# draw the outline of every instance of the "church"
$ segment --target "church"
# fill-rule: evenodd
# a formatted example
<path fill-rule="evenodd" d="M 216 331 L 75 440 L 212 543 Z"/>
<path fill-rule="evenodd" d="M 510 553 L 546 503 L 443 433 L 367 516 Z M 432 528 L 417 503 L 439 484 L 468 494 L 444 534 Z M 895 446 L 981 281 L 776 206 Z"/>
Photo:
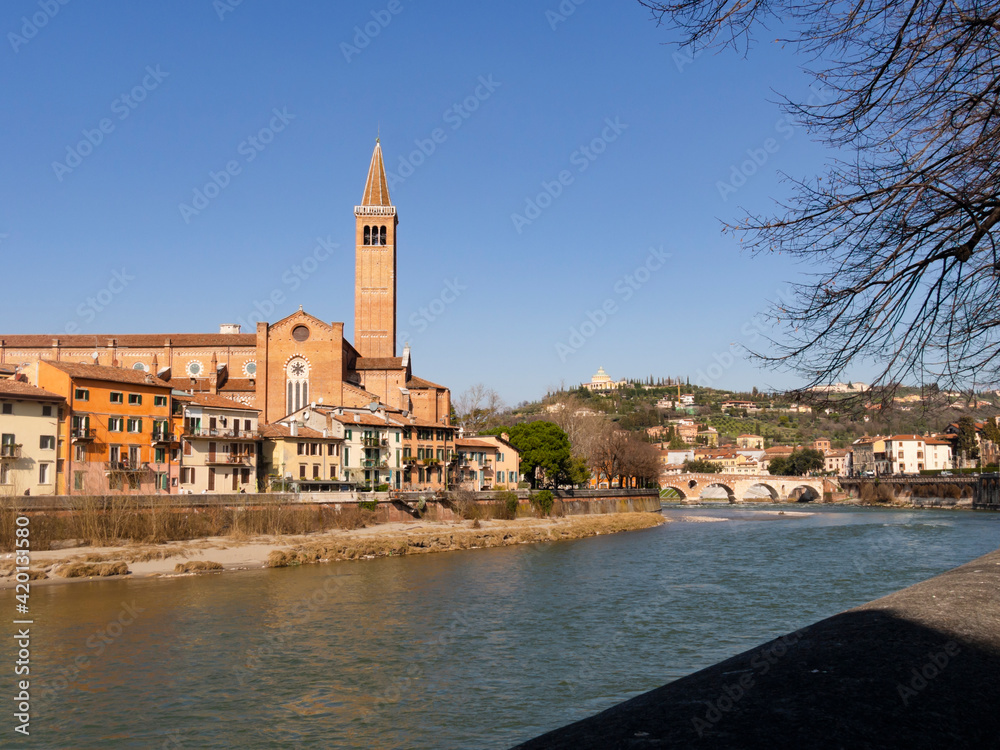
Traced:
<path fill-rule="evenodd" d="M 408 344 L 397 357 L 397 211 L 390 198 L 381 146 L 377 140 L 371 161 L 361 204 L 355 207 L 356 241 L 354 345 L 345 338 L 343 322 L 327 322 L 301 309 L 274 323 L 258 322 L 255 331 L 242 331 L 239 325 L 223 325 L 217 334 L 148 334 L 0 335 L 0 368 L 15 368 L 27 374 L 38 360 L 102 365 L 143 371 L 169 383 L 175 390 L 222 396 L 260 411 L 260 424 L 273 424 L 312 403 L 359 408 L 377 403 L 412 416 L 422 422 L 449 425 L 451 395 L 447 388 L 414 375 Z"/>

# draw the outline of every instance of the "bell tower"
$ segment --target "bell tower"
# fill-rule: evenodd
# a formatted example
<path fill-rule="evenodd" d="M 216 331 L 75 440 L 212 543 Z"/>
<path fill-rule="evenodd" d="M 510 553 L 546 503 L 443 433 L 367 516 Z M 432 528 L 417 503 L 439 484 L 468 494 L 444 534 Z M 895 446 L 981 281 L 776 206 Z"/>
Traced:
<path fill-rule="evenodd" d="M 395 207 L 391 204 L 380 142 L 377 138 L 361 205 L 355 207 L 356 225 L 356 269 L 355 292 L 354 347 L 365 358 L 396 357 L 396 239 L 398 219 Z"/>

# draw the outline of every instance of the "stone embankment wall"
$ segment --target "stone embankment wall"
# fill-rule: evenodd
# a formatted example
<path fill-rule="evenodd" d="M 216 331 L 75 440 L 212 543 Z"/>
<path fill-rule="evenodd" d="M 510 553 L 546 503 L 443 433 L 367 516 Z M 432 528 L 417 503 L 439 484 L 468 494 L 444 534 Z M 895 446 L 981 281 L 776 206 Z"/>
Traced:
<path fill-rule="evenodd" d="M 7 507 L 11 504 L 21 512 L 70 512 L 76 510 L 95 510 L 124 503 L 132 507 L 182 510 L 218 507 L 258 507 L 268 505 L 320 505 L 341 508 L 372 502 L 381 522 L 407 521 L 423 515 L 440 520 L 451 520 L 459 517 L 459 503 L 471 501 L 484 506 L 495 503 L 498 493 L 489 492 L 469 493 L 438 493 L 432 492 L 376 493 L 335 492 L 325 493 L 158 495 L 118 495 L 105 497 L 65 496 L 13 497 L 7 500 Z M 643 512 L 659 512 L 661 507 L 658 492 L 654 490 L 575 490 L 554 492 L 555 504 L 554 512 L 563 515 L 574 515 Z M 531 492 L 521 489 L 517 493 L 523 513 L 531 504 Z"/>
<path fill-rule="evenodd" d="M 996 748 L 1000 730 L 996 676 L 1000 667 L 1000 554 L 999 550 L 922 583 L 819 622 L 635 698 L 582 721 L 551 732 L 517 747 L 523 750 L 686 747 L 759 749 L 788 748 Z"/>

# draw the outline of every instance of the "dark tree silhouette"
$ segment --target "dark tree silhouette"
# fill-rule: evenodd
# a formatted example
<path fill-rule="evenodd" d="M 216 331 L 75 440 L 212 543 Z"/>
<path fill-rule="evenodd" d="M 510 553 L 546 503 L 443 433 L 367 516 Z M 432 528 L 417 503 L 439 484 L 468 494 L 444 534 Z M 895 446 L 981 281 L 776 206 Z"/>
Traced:
<path fill-rule="evenodd" d="M 851 363 L 874 362 L 879 366 L 878 384 L 925 378 L 960 387 L 996 381 L 1000 364 L 1000 264 L 997 249 L 1000 191 L 1000 4 L 973 0 L 861 0 L 855 3 L 828 3 L 817 0 L 680 0 L 676 2 L 640 1 L 658 20 L 683 32 L 683 44 L 698 51 L 706 47 L 750 48 L 755 32 L 775 20 L 788 32 L 782 37 L 810 61 L 807 71 L 826 91 L 823 101 L 806 103 L 783 99 L 783 106 L 815 137 L 838 150 L 823 176 L 793 180 L 792 197 L 771 216 L 747 215 L 725 229 L 738 231 L 755 254 L 789 252 L 809 268 L 808 281 L 795 286 L 794 299 L 770 310 L 777 327 L 772 349 L 754 354 L 769 364 L 799 372 L 812 385 L 833 382 Z"/>

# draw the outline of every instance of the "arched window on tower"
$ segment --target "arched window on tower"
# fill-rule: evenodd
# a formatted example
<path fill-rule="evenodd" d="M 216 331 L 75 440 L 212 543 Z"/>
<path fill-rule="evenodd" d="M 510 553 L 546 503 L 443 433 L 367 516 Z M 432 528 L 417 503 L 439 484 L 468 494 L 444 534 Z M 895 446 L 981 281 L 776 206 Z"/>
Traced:
<path fill-rule="evenodd" d="M 380 244 L 384 246 L 387 244 L 387 233 L 386 226 L 382 226 L 380 230 Z"/>
<path fill-rule="evenodd" d="M 289 362 L 286 368 L 286 389 L 287 413 L 291 414 L 305 407 L 309 402 L 309 366 L 307 361 L 299 356 Z"/>
<path fill-rule="evenodd" d="M 371 244 L 371 227 L 368 225 L 364 225 L 364 235 L 363 244 L 367 246 Z"/>

